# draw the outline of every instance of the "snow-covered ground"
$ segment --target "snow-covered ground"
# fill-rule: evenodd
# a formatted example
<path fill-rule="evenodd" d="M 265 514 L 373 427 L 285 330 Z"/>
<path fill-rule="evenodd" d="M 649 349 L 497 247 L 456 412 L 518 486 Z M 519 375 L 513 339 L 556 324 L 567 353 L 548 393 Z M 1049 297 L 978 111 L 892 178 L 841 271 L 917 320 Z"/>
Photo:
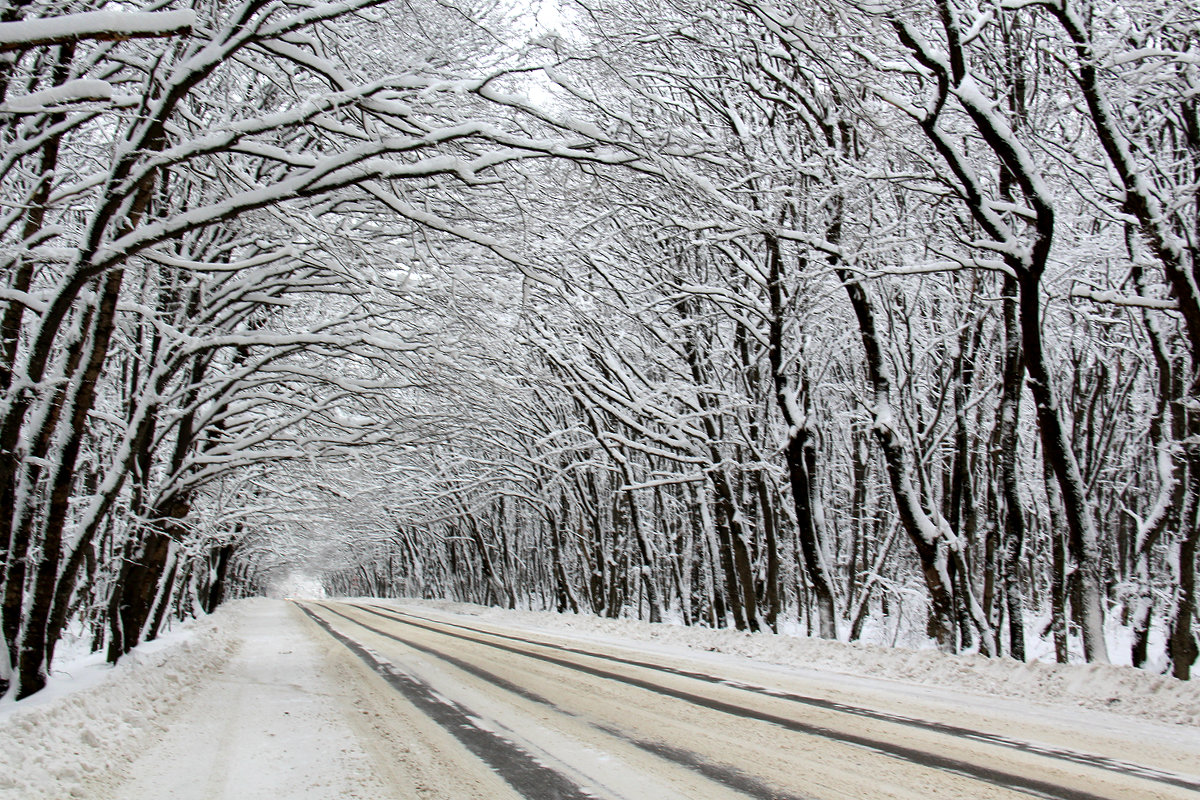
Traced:
<path fill-rule="evenodd" d="M 297 612 L 277 600 L 238 601 L 132 654 L 114 669 L 96 665 L 94 657 L 60 666 L 49 690 L 27 701 L 0 705 L 0 798 L 18 800 L 47 798 L 236 797 L 292 798 L 393 796 L 372 782 L 364 753 L 374 732 L 356 716 L 332 708 L 331 698 L 349 698 L 353 684 L 335 674 Z M 835 673 L 843 683 L 888 681 L 905 690 L 931 695 L 942 693 L 984 706 L 995 698 L 1015 699 L 1058 713 L 1073 709 L 1120 726 L 1122 716 L 1135 728 L 1143 720 L 1179 726 L 1180 735 L 1193 736 L 1200 723 L 1200 686 L 1125 668 L 1014 662 L 803 639 L 529 611 L 508 611 L 447 602 L 403 601 L 407 610 L 465 614 L 485 622 L 665 655 L 678 654 L 732 666 L 752 660 L 781 670 Z M 290 784 L 255 783 L 258 766 L 269 760 L 297 780 Z M 224 771 L 215 777 L 207 766 L 220 761 Z M 370 709 L 360 708 L 351 712 L 367 721 Z"/>
<path fill-rule="evenodd" d="M 0 797 L 27 800 L 100 797 L 84 789 L 98 777 L 121 773 L 141 747 L 162 729 L 162 722 L 192 695 L 201 680 L 222 667 L 238 644 L 236 621 L 242 609 L 221 610 L 213 616 L 182 626 L 154 642 L 139 647 L 114 667 L 105 665 L 100 654 L 87 655 L 57 665 L 47 689 L 23 701 L 0 700 Z"/>

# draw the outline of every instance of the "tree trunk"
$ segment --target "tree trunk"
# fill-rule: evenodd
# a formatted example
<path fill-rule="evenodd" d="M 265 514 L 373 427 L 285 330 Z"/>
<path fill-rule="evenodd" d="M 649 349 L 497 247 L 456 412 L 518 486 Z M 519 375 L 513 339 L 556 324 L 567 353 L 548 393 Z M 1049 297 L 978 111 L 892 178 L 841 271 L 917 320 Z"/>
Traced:
<path fill-rule="evenodd" d="M 0 514 L 0 630 L 6 650 L 4 668 L 0 673 L 0 696 L 7 691 L 11 678 L 11 670 L 18 662 L 18 641 L 25 586 L 28 535 L 13 537 L 16 496 L 16 477 L 17 461 L 14 455 L 0 458 Z M 58 163 L 61 136 L 50 136 L 42 147 L 39 168 L 40 178 L 30 196 L 21 235 L 22 247 L 31 247 L 42 238 L 46 209 Z M 18 351 L 25 305 L 15 300 L 6 302 L 0 329 L 0 394 L 9 395 Z M 24 253 L 18 251 L 9 288 L 18 293 L 28 292 L 32 282 L 35 261 Z M 53 85 L 59 85 L 69 78 L 68 66 L 74 57 L 74 44 L 60 48 L 52 78 Z M 47 121 L 50 126 L 59 125 L 66 116 L 62 114 L 51 114 Z M 17 10 L 9 8 L 3 15 L 6 20 L 13 18 Z M 68 364 L 67 375 L 74 374 L 78 360 Z M 3 87 L 7 90 L 8 80 L 3 77 Z"/>
<path fill-rule="evenodd" d="M 51 492 L 41 539 L 41 554 L 34 577 L 32 596 L 21 634 L 21 644 L 16 676 L 18 682 L 17 699 L 27 696 L 44 687 L 48 668 L 45 655 L 54 647 L 47 639 L 62 553 L 64 531 L 66 526 L 78 457 L 87 428 L 87 418 L 95 402 L 97 388 L 113 330 L 123 271 L 113 269 L 105 280 L 95 318 L 87 360 L 72 399 L 70 425 L 51 483 Z"/>
<path fill-rule="evenodd" d="M 1196 562 L 1198 546 L 1200 542 L 1200 456 L 1200 447 L 1192 445 L 1187 449 L 1189 495 L 1184 504 L 1183 532 L 1177 543 L 1172 557 L 1177 571 L 1177 581 L 1173 615 L 1170 624 L 1168 651 L 1172 665 L 1172 675 L 1181 680 L 1190 680 L 1191 669 L 1200 653 L 1194 628 L 1197 615 L 1196 590 Z"/>
<path fill-rule="evenodd" d="M 227 575 L 230 562 L 237 547 L 236 542 L 222 545 L 215 549 L 214 555 L 215 559 L 212 569 L 212 576 L 204 600 L 203 609 L 207 614 L 211 614 L 225 601 Z"/>
<path fill-rule="evenodd" d="M 141 540 L 130 544 L 115 585 L 110 607 L 112 618 L 113 633 L 108 650 L 108 659 L 112 664 L 140 643 L 148 628 L 160 587 L 160 583 L 169 564 L 173 540 L 181 540 L 187 535 L 180 522 L 187 517 L 190 507 L 187 496 L 175 495 L 165 499 L 155 508 L 150 522 L 143 530 Z"/>
<path fill-rule="evenodd" d="M 997 460 L 999 465 L 1001 492 L 1004 502 L 1003 527 L 1003 585 L 1008 614 L 1010 655 L 1018 661 L 1026 661 L 1024 623 L 1024 589 L 1020 571 L 1025 541 L 1025 521 L 1017 462 L 1019 451 L 1019 407 L 1022 388 L 1021 380 L 1024 369 L 1017 306 L 1017 287 L 1015 278 L 1006 275 L 1003 280 L 1004 359 L 1002 374 L 1001 396 L 998 411 Z"/>
<path fill-rule="evenodd" d="M 650 622 L 660 624 L 663 620 L 664 611 L 655 576 L 653 548 L 645 529 L 641 512 L 638 507 L 634 491 L 630 489 L 625 492 L 631 521 L 635 535 L 639 558 L 638 569 L 641 585 L 645 592 L 650 614 Z M 632 483 L 627 463 L 622 460 L 622 466 L 627 484 Z"/>
<path fill-rule="evenodd" d="M 556 611 L 562 613 L 569 609 L 576 614 L 580 612 L 579 604 L 570 586 L 563 559 L 563 551 L 559 520 L 552 511 L 548 516 L 547 523 L 551 534 L 554 589 Z M 566 506 L 565 501 L 561 504 L 565 512 Z"/>
<path fill-rule="evenodd" d="M 1070 594 L 1068 590 L 1069 576 L 1065 538 L 1065 525 L 1062 520 L 1060 496 L 1057 480 L 1048 462 L 1043 462 L 1043 473 L 1049 511 L 1049 535 L 1051 542 L 1052 571 L 1051 576 L 1051 630 L 1054 643 L 1057 663 L 1064 664 L 1069 663 L 1069 608 Z"/>
<path fill-rule="evenodd" d="M 816 598 L 820 637 L 836 640 L 839 613 L 833 587 L 833 580 L 826 556 L 827 549 L 821 540 L 813 511 L 813 498 L 816 491 L 816 449 L 811 441 L 810 416 L 806 397 L 807 389 L 802 377 L 794 390 L 790 385 L 784 361 L 784 329 L 785 301 L 782 279 L 782 253 L 777 239 L 768 236 L 768 290 L 771 312 L 768 336 L 769 357 L 775 390 L 775 399 L 788 430 L 784 451 L 796 520 L 797 534 L 807 576 Z"/>
<path fill-rule="evenodd" d="M 949 573 L 949 549 L 958 545 L 954 534 L 945 528 L 945 523 L 932 520 L 922 507 L 913 483 L 912 466 L 906 446 L 894 427 L 896 422 L 890 400 L 890 379 L 879 339 L 873 310 L 868 296 L 858 277 L 846 269 L 836 268 L 836 274 L 846 290 L 858 322 L 865 355 L 865 365 L 875 396 L 873 429 L 881 447 L 902 526 L 912 542 L 919 558 L 931 602 L 929 632 L 943 652 L 954 652 L 956 648 L 953 585 Z"/>
<path fill-rule="evenodd" d="M 177 544 L 172 543 L 168 557 L 169 567 L 162 576 L 151 615 L 141 641 L 154 641 L 158 635 L 167 612 L 172 604 L 172 596 L 176 583 L 182 558 Z"/>
<path fill-rule="evenodd" d="M 766 623 L 773 632 L 779 633 L 779 620 L 782 614 L 781 579 L 781 565 L 776 518 L 776 513 L 771 500 L 773 494 L 764 471 L 756 470 L 753 478 L 758 498 L 766 552 L 764 604 L 766 608 Z"/>
<path fill-rule="evenodd" d="M 717 513 L 717 531 L 721 539 L 722 561 L 725 568 L 727 593 L 735 618 L 735 622 L 740 630 L 758 631 L 762 627 L 757 610 L 757 601 L 750 549 L 750 541 L 744 517 L 738 505 L 732 484 L 727 473 L 721 469 L 714 469 L 711 474 Z"/>
<path fill-rule="evenodd" d="M 1109 664 L 1104 634 L 1104 610 L 1099 537 L 1078 464 L 1059 410 L 1042 343 L 1039 275 L 1023 271 L 1018 277 L 1022 339 L 1029 386 L 1035 402 L 1045 458 L 1052 468 L 1058 483 L 1064 519 L 1069 533 L 1068 546 L 1075 563 L 1082 607 L 1078 609 L 1086 661 Z"/>
<path fill-rule="evenodd" d="M 78 392 L 81 386 L 75 379 L 88 347 L 94 345 L 95 320 L 96 308 L 89 307 L 80 321 L 78 339 L 70 343 L 62 375 L 71 384 L 57 386 L 46 400 L 47 408 L 45 416 L 39 423 L 32 447 L 23 456 L 13 452 L 11 459 L 0 456 L 0 461 L 11 467 L 0 469 L 0 506 L 6 513 L 0 514 L 0 538 L 7 546 L 7 560 L 5 565 L 2 628 L 4 639 L 9 649 L 10 662 L 15 668 L 20 659 L 19 650 L 22 624 L 25 612 L 30 553 L 37 531 L 39 509 L 31 494 L 42 480 L 43 470 L 70 391 Z M 23 481 L 25 501 L 19 506 L 16 501 L 18 481 Z M 23 477 L 17 466 L 18 461 L 26 462 L 27 468 Z"/>

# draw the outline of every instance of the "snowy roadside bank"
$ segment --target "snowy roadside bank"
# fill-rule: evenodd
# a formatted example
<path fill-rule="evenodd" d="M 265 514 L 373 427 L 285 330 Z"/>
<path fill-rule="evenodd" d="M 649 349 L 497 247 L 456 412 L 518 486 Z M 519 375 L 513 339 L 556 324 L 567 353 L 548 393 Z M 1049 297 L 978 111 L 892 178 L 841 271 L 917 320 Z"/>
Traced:
<path fill-rule="evenodd" d="M 396 602 L 475 617 L 514 627 L 615 643 L 641 642 L 665 649 L 680 648 L 698 653 L 717 653 L 749 658 L 761 663 L 886 680 L 992 697 L 1102 711 L 1176 725 L 1200 726 L 1200 681 L 1185 682 L 1128 667 L 1035 662 L 1025 663 L 979 656 L 948 656 L 933 650 L 911 650 L 856 643 L 842 643 L 794 636 L 719 630 L 549 612 L 515 611 L 454 602 L 404 599 Z"/>
<path fill-rule="evenodd" d="M 160 720 L 183 701 L 203 678 L 222 667 L 236 647 L 240 603 L 235 603 L 204 619 L 194 621 L 152 643 L 137 648 L 112 668 L 103 668 L 83 662 L 78 665 L 65 664 L 55 669 L 85 674 L 75 678 L 53 678 L 47 690 L 19 703 L 0 702 L 0 739 L 6 743 L 0 750 L 0 798 L 31 800 L 83 797 L 82 788 L 91 777 L 116 771 L 134 759 L 142 742 L 162 726 Z"/>

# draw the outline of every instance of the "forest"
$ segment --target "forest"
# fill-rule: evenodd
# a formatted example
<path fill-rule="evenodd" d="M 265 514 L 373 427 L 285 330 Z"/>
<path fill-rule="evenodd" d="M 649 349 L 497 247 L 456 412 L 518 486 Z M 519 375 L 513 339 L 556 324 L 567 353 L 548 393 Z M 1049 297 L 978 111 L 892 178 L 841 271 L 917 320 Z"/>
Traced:
<path fill-rule="evenodd" d="M 1200 510 L 1200 7 L 1190 0 L 543 0 L 0 0 L 0 293 L 0 689 L 20 698 L 41 690 L 64 637 L 118 659 L 177 620 L 308 575 L 330 594 L 415 597 L 800 635 L 1009 658 L 1127 664 L 1189 680 L 1198 652 L 1196 573 Z"/>

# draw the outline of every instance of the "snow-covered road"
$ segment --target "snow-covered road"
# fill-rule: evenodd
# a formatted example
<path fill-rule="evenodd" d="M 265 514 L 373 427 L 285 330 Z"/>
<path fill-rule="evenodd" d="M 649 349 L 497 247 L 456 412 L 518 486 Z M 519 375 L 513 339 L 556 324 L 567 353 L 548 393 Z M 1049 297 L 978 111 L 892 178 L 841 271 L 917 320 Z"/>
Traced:
<path fill-rule="evenodd" d="M 847 702 L 843 691 L 745 665 L 735 674 L 715 674 L 708 665 L 653 658 L 638 652 L 501 629 L 480 622 L 375 604 L 321 603 L 303 607 L 316 624 L 380 677 L 378 688 L 391 687 L 390 713 L 410 719 L 427 749 L 460 765 L 451 771 L 487 783 L 486 797 L 571 798 L 997 798 L 1033 796 L 1070 799 L 1198 797 L 1200 780 L 1180 773 L 1196 767 L 1194 751 L 1077 730 L 1071 725 L 959 711 L 949 719 L 905 696 L 887 698 L 885 690 Z M 469 796 L 464 787 L 442 796 Z"/>
<path fill-rule="evenodd" d="M 253 601 L 224 610 L 189 640 L 179 656 L 119 666 L 107 682 L 40 708 L 0 716 L 0 732 L 11 742 L 0 761 L 0 798 L 100 798 L 118 800 L 315 800 L 395 798 L 625 798 L 641 800 L 745 798 L 1010 798 L 1200 798 L 1200 736 L 1194 727 L 877 679 L 771 665 L 756 660 L 582 631 L 546 630 L 554 620 L 538 617 L 536 629 L 515 612 L 456 613 L 424 603 Z M 199 655 L 233 651 L 221 667 L 188 672 Z M 128 698 L 155 693 L 151 705 L 132 706 Z"/>

